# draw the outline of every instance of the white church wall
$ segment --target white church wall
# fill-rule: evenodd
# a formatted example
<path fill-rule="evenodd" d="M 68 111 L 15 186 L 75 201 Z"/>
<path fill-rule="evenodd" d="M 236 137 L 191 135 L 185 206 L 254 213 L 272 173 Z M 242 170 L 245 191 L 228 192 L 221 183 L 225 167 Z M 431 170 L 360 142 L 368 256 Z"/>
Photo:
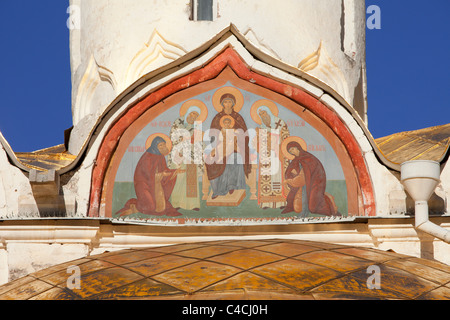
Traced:
<path fill-rule="evenodd" d="M 12 218 L 16 218 L 39 217 L 39 215 L 35 199 L 34 199 L 29 179 L 22 170 L 10 164 L 6 151 L 0 143 L 0 219 Z"/>
<path fill-rule="evenodd" d="M 376 216 L 389 216 L 393 214 L 404 214 L 406 210 L 403 187 L 400 182 L 388 168 L 379 161 L 376 156 L 373 147 L 370 143 L 367 136 L 355 119 L 355 115 L 350 114 L 341 104 L 328 94 L 325 94 L 319 99 L 324 103 L 334 110 L 344 122 L 354 136 L 360 147 L 366 163 L 371 178 L 376 206 Z"/>
<path fill-rule="evenodd" d="M 171 228 L 162 233 L 160 227 L 119 223 L 111 223 L 89 220 L 55 221 L 49 224 L 36 223 L 28 226 L 14 222 L 0 224 L 0 234 L 2 238 L 0 245 L 0 285 L 46 268 L 64 263 L 58 269 L 61 273 L 71 266 L 71 261 L 110 251 L 206 241 L 229 240 L 283 239 L 315 241 L 360 247 L 374 248 L 385 251 L 392 250 L 399 253 L 417 257 L 431 259 L 450 264 L 449 244 L 418 233 L 411 218 L 393 218 L 391 219 L 370 219 L 366 222 L 358 222 L 341 224 L 322 222 L 292 226 L 275 226 L 271 228 L 264 227 L 259 233 L 252 227 L 241 226 L 238 233 L 226 228 L 219 228 L 215 231 L 200 229 L 193 233 L 187 234 L 184 226 Z M 443 227 L 449 228 L 450 224 L 442 223 Z"/>
<path fill-rule="evenodd" d="M 302 67 L 301 62 L 311 54 L 313 60 L 317 58 L 317 63 L 309 63 L 307 72 L 330 85 L 351 104 L 364 67 L 365 53 L 364 30 L 365 16 L 364 3 L 360 1 L 322 0 L 303 0 L 276 2 L 268 0 L 256 1 L 244 0 L 215 0 L 217 16 L 211 21 L 194 21 L 190 19 L 191 9 L 189 1 L 156 1 L 138 0 L 131 2 L 102 0 L 90 1 L 71 0 L 71 5 L 80 7 L 80 29 L 71 30 L 71 57 L 73 80 L 73 114 L 75 128 L 71 138 L 70 153 L 77 154 L 82 146 L 86 131 L 93 121 L 85 117 L 102 111 L 112 99 L 144 74 L 175 60 L 205 43 L 232 23 L 257 47 L 276 58 L 295 67 Z M 365 119 L 365 110 L 361 110 Z M 77 131 L 77 125 L 83 129 Z M 319 46 L 322 52 L 317 53 Z"/>
<path fill-rule="evenodd" d="M 445 214 L 448 215 L 450 214 L 450 204 L 448 200 L 448 198 L 450 194 L 450 164 L 447 162 L 445 166 L 441 172 L 441 182 L 437 187 L 436 191 L 437 195 L 444 199 L 444 202 L 446 210 Z"/>

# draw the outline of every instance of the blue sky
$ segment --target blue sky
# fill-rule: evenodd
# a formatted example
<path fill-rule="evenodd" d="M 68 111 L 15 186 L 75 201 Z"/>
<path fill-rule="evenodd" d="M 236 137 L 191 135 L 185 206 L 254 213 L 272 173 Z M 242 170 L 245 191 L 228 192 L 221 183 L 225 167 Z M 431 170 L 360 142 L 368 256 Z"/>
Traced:
<path fill-rule="evenodd" d="M 450 0 L 417 1 L 381 0 L 366 0 L 366 6 L 377 5 L 381 8 L 381 29 L 366 30 L 369 124 L 369 129 L 375 138 L 398 132 L 450 123 L 450 26 L 447 19 L 450 14 Z M 0 38 L 2 42 L 0 53 L 0 130 L 15 152 L 28 152 L 64 143 L 64 130 L 72 126 L 71 109 L 71 88 L 69 54 L 69 32 L 66 27 L 68 0 L 16 0 L 12 1 L 0 0 Z"/>

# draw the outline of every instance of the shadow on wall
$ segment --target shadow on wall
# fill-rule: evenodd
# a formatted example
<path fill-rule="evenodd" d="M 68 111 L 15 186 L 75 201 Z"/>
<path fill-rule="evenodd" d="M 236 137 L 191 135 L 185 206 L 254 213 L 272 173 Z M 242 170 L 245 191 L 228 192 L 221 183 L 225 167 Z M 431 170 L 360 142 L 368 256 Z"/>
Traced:
<path fill-rule="evenodd" d="M 432 215 L 442 215 L 446 213 L 446 203 L 445 199 L 444 199 L 435 193 L 433 193 L 428 202 L 429 208 L 429 214 Z M 406 210 L 408 214 L 413 215 L 415 210 L 415 202 L 407 192 L 406 193 L 407 197 L 406 198 Z"/>
<path fill-rule="evenodd" d="M 53 169 L 45 172 L 38 172 L 35 170 L 31 170 L 30 173 L 29 178 L 35 200 L 38 208 L 39 214 L 41 218 L 56 217 L 67 217 L 66 205 L 65 203 L 64 196 L 60 194 L 60 184 L 59 177 Z"/>

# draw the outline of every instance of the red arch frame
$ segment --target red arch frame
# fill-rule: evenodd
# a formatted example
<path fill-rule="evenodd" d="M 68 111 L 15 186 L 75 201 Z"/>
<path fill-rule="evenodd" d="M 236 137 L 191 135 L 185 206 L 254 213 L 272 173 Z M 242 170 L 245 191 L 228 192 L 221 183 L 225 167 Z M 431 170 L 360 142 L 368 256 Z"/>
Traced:
<path fill-rule="evenodd" d="M 347 150 L 355 169 L 364 199 L 364 211 L 366 216 L 376 216 L 373 188 L 369 172 L 358 143 L 338 115 L 316 98 L 302 90 L 296 87 L 272 79 L 252 71 L 232 48 L 228 47 L 214 59 L 205 66 L 175 80 L 151 93 L 130 107 L 109 129 L 101 144 L 92 173 L 91 188 L 88 217 L 99 217 L 99 213 L 104 179 L 115 150 L 124 131 L 147 110 L 162 100 L 177 92 L 216 77 L 228 66 L 233 70 L 238 77 L 278 93 L 293 100 L 308 109 L 326 123 L 341 140 Z"/>

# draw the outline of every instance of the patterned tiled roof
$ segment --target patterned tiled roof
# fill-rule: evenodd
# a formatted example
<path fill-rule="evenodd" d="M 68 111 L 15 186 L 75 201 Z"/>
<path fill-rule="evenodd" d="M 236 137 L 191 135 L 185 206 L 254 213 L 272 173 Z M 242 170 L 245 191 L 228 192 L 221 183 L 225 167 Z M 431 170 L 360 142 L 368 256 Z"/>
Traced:
<path fill-rule="evenodd" d="M 411 131 L 402 132 L 383 137 L 375 140 L 379 148 L 386 158 L 395 163 L 400 164 L 406 161 L 415 160 L 428 160 L 441 161 L 448 149 L 450 142 L 450 124 L 437 126 Z"/>
<path fill-rule="evenodd" d="M 239 300 L 262 299 L 268 300 L 313 299 L 317 300 L 330 299 L 450 299 L 450 266 L 438 262 L 403 255 L 393 252 L 308 241 L 274 239 L 270 240 L 235 240 L 189 243 L 168 246 L 123 250 L 91 256 L 36 272 L 0 287 L 0 299 L 30 300 L 76 300 L 91 299 L 100 300 L 123 299 L 166 299 Z M 77 266 L 81 272 L 80 288 L 70 289 L 68 267 Z M 380 288 L 370 288 L 371 265 L 380 271 Z"/>
<path fill-rule="evenodd" d="M 15 153 L 16 156 L 21 163 L 27 167 L 31 169 L 35 169 L 39 171 L 54 170 L 58 170 L 68 165 L 74 161 L 76 157 L 67 152 L 64 145 L 60 145 L 52 147 L 32 152 L 19 152 Z"/>

